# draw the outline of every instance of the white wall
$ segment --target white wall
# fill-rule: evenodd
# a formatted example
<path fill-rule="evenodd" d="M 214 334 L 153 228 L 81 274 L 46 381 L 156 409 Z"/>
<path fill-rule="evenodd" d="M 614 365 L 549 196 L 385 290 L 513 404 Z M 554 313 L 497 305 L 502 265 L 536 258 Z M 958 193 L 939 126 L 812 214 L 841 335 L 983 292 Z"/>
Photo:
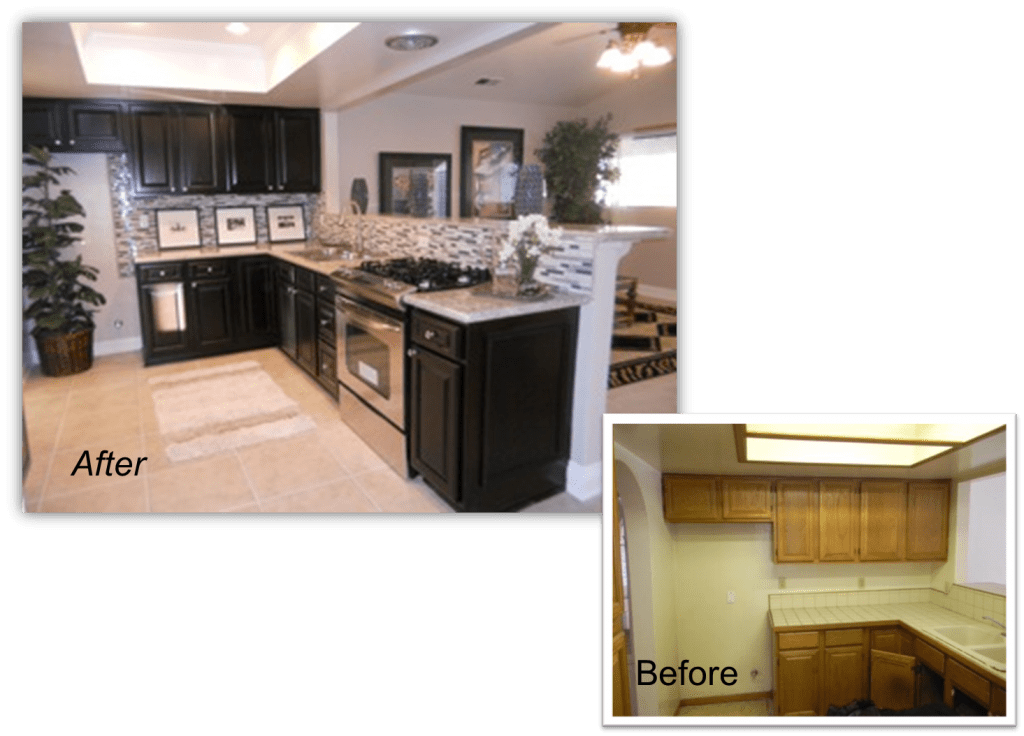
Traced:
<path fill-rule="evenodd" d="M 391 94 L 352 109 L 324 115 L 331 126 L 337 118 L 337 150 L 333 153 L 337 169 L 341 203 L 347 202 L 353 178 L 366 178 L 369 191 L 369 212 L 379 212 L 378 179 L 378 157 L 381 152 L 444 153 L 452 155 L 453 176 L 451 192 L 453 217 L 458 217 L 460 177 L 460 127 L 465 125 L 524 129 L 523 163 L 537 162 L 534 151 L 541 145 L 545 133 L 558 121 L 575 117 L 575 110 L 567 106 L 548 106 L 425 97 L 405 94 Z M 324 156 L 332 155 L 328 148 Z"/>

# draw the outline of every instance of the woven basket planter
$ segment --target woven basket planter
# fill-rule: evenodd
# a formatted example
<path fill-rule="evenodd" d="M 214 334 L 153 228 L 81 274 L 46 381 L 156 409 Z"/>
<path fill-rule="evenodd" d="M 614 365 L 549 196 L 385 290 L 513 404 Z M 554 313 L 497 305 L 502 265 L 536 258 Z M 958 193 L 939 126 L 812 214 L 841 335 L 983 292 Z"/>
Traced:
<path fill-rule="evenodd" d="M 93 329 L 65 334 L 58 334 L 35 337 L 40 359 L 41 369 L 44 375 L 57 377 L 75 374 L 90 369 L 93 359 Z"/>

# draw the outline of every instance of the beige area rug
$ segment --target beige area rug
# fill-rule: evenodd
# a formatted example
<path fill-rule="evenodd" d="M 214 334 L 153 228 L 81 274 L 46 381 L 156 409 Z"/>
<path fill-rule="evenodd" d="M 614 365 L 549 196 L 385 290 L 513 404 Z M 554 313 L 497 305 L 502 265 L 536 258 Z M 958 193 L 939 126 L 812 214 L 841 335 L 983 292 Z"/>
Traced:
<path fill-rule="evenodd" d="M 206 369 L 202 369 L 149 379 L 156 413 L 168 457 L 174 461 L 189 460 L 273 439 L 283 438 L 313 429 L 315 425 L 311 418 L 301 412 L 299 406 L 283 392 L 256 361 L 247 361 Z"/>

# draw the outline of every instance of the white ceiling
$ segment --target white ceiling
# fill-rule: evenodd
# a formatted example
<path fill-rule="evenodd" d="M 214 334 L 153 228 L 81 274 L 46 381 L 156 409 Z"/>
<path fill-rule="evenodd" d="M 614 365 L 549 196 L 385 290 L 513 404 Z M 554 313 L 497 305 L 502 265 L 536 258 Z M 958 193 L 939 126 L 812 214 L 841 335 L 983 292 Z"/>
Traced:
<path fill-rule="evenodd" d="M 437 97 L 576 106 L 581 106 L 631 79 L 595 68 L 596 60 L 614 34 L 615 22 L 560 23 L 416 22 L 362 22 L 266 93 L 203 89 L 197 78 L 211 73 L 210 49 L 231 47 L 237 60 L 245 54 L 271 56 L 274 49 L 321 23 L 251 23 L 252 32 L 240 37 L 230 35 L 221 22 L 75 23 L 80 39 L 95 34 L 117 34 L 126 46 L 141 41 L 153 48 L 177 43 L 184 52 L 193 49 L 194 82 L 177 87 L 146 86 L 136 82 L 125 84 L 88 84 L 79 59 L 71 24 L 62 22 L 26 23 L 22 24 L 22 58 L 23 96 L 102 97 L 284 106 L 307 106 L 330 110 L 343 109 L 393 91 Z M 420 52 L 397 52 L 384 47 L 385 38 L 414 31 L 432 34 L 440 40 L 436 46 Z M 675 54 L 676 38 L 673 30 L 654 28 L 651 35 Z M 676 74 L 675 60 L 664 68 L 645 70 L 643 74 Z M 482 86 L 474 83 L 481 78 L 502 80 L 495 86 Z"/>
<path fill-rule="evenodd" d="M 626 447 L 663 472 L 809 477 L 824 476 L 828 477 L 929 478 L 958 478 L 971 475 L 979 469 L 995 466 L 1006 459 L 1006 434 L 1005 430 L 935 459 L 910 468 L 852 467 L 754 463 L 740 463 L 737 458 L 736 444 L 732 424 L 681 424 L 636 425 L 620 424 L 615 426 L 615 441 Z"/>

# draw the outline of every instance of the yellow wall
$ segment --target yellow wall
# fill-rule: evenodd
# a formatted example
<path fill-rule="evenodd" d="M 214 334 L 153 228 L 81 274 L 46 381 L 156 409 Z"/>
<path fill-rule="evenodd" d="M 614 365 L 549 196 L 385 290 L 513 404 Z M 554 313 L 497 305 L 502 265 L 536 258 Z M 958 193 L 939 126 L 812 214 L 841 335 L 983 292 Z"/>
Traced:
<path fill-rule="evenodd" d="M 680 688 L 681 699 L 770 691 L 774 688 L 770 631 L 768 620 L 768 594 L 782 590 L 848 590 L 899 587 L 928 587 L 939 564 L 934 562 L 777 565 L 772 560 L 771 524 L 668 524 L 674 541 L 675 559 L 675 604 L 678 620 L 676 661 L 665 664 L 678 667 L 680 659 L 689 659 L 688 667 L 735 667 L 739 676 L 734 686 L 722 686 L 717 678 L 714 687 L 686 685 Z M 736 592 L 736 603 L 726 603 L 729 591 Z"/>

